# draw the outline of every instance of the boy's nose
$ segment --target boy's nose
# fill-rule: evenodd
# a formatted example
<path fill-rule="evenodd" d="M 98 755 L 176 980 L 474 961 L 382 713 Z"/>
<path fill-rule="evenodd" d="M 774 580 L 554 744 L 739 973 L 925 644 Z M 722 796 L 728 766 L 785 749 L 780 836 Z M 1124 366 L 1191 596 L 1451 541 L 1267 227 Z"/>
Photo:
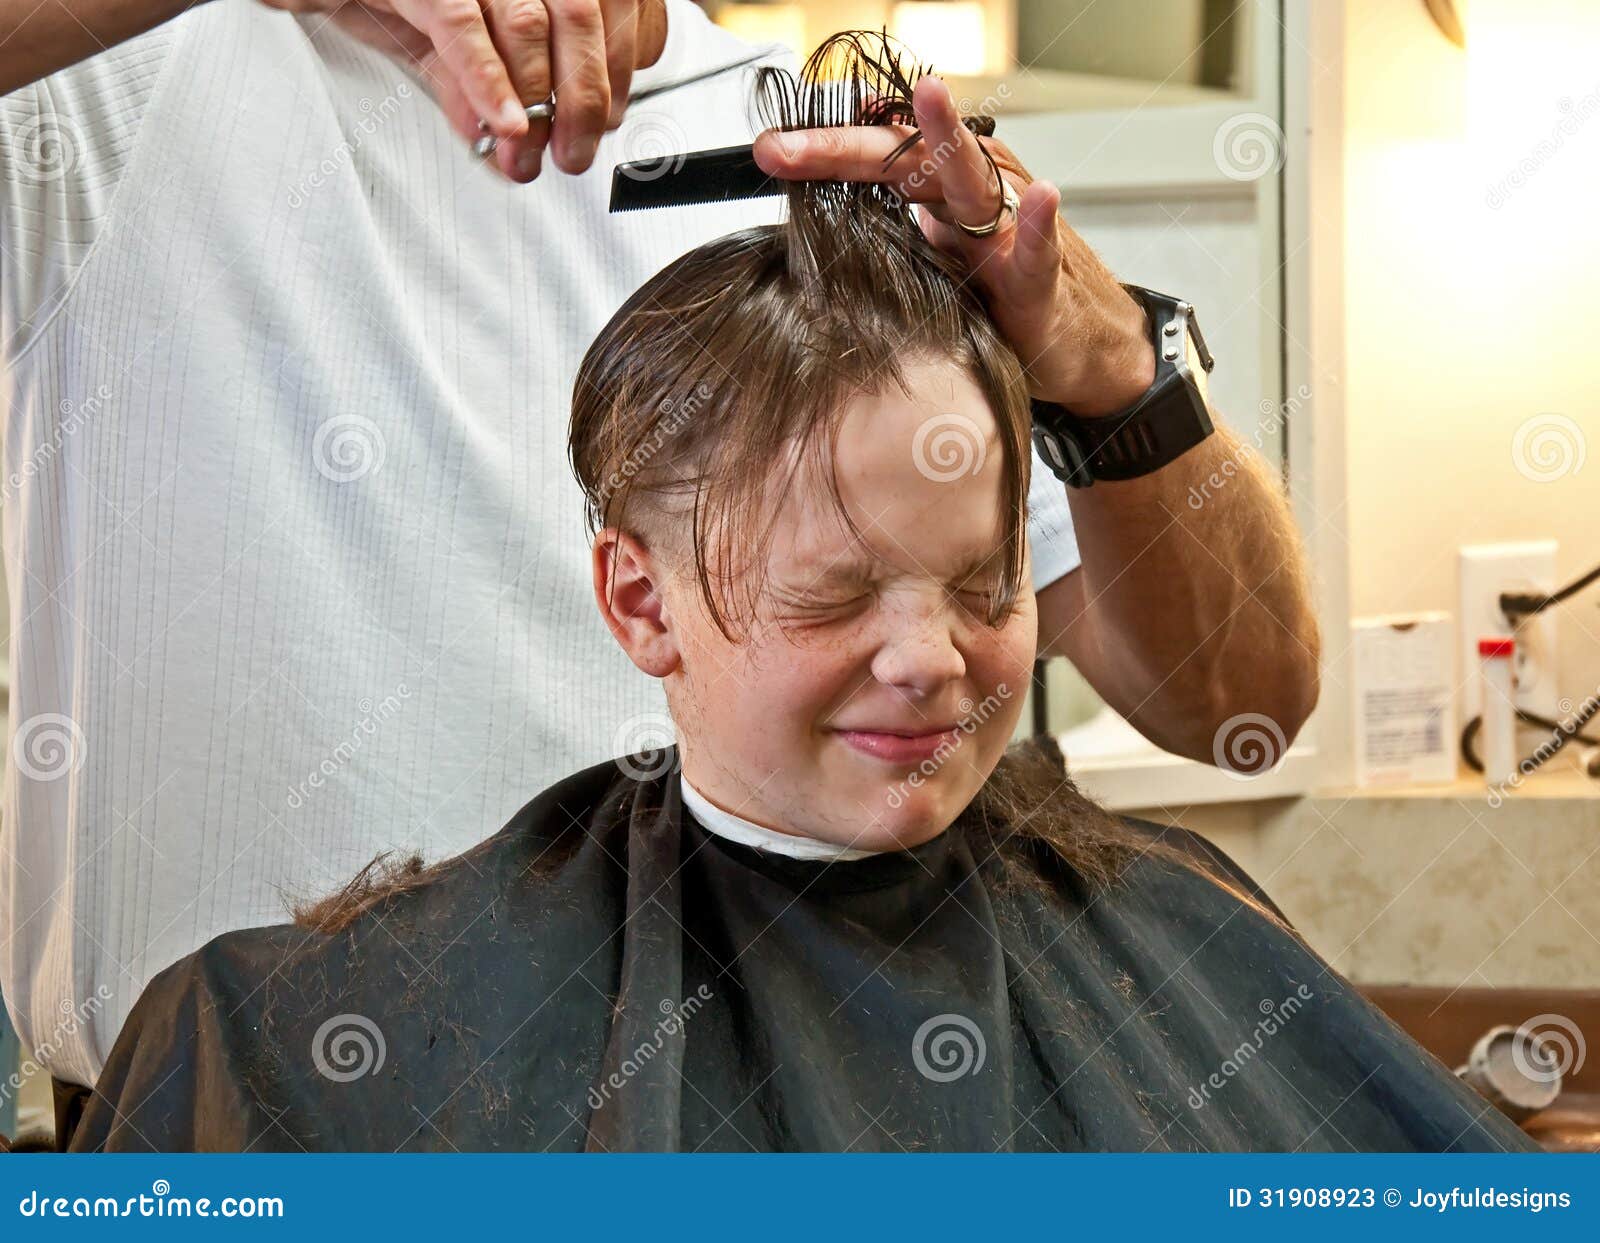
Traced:
<path fill-rule="evenodd" d="M 929 697 L 949 682 L 963 677 L 966 671 L 964 658 L 952 640 L 949 626 L 938 616 L 922 618 L 884 643 L 875 655 L 872 670 L 876 679 L 915 697 Z"/>

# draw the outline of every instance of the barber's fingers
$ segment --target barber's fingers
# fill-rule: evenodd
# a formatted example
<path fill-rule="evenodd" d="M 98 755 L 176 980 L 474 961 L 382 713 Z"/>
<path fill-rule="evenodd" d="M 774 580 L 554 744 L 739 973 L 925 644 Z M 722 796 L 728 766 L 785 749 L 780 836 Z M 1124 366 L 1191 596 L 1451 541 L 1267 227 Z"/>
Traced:
<path fill-rule="evenodd" d="M 1044 285 L 1053 283 L 1064 262 L 1062 235 L 1063 229 L 1059 220 L 1060 190 L 1048 181 L 1035 181 L 1021 192 L 1016 225 L 1017 232 L 1012 254 L 1013 263 L 1020 277 Z"/>
<path fill-rule="evenodd" d="M 981 226 L 994 218 L 1001 205 L 1001 196 L 994 169 L 978 138 L 964 125 L 948 86 L 938 78 L 928 74 L 915 84 L 912 99 L 924 146 L 930 151 L 943 154 L 936 172 L 943 202 L 953 218 L 972 226 Z"/>
<path fill-rule="evenodd" d="M 491 133 L 503 140 L 525 134 L 529 124 L 505 64 L 491 37 L 479 0 L 387 0 L 393 11 L 427 36 L 436 53 L 435 71 L 440 79 L 447 81 L 487 124 Z"/>
<path fill-rule="evenodd" d="M 579 173 L 590 167 L 599 141 L 606 128 L 612 102 L 605 38 L 606 30 L 600 0 L 544 0 L 553 25 L 550 43 L 557 107 L 550 151 L 560 169 L 568 173 Z"/>
<path fill-rule="evenodd" d="M 916 130 L 910 126 L 894 123 L 791 131 L 765 130 L 756 138 L 754 156 L 761 169 L 781 178 L 877 182 L 892 187 L 905 201 L 939 205 L 947 202 L 946 172 L 952 161 L 949 145 L 929 144 L 925 138 L 909 147 L 885 167 L 885 160 Z M 1003 171 L 1015 174 L 1025 183 L 1029 177 L 1013 153 L 996 139 L 975 137 L 962 127 L 975 146 L 981 142 Z M 972 153 L 982 166 L 988 219 L 993 217 L 997 195 L 994 174 L 980 148 Z"/>
<path fill-rule="evenodd" d="M 1047 308 L 1054 305 L 1057 279 L 1069 262 L 1067 254 L 1072 232 L 1059 218 L 1060 191 L 1048 181 L 1035 181 L 1021 188 L 1016 221 L 1004 223 L 994 234 L 976 238 L 955 227 L 951 214 L 943 207 L 925 204 L 918 211 L 923 232 L 934 245 L 969 262 L 980 286 L 1001 293 L 1001 301 L 1014 308 Z"/>
<path fill-rule="evenodd" d="M 604 26 L 606 68 L 610 91 L 610 105 L 606 125 L 608 131 L 620 126 L 630 90 L 632 74 L 637 65 L 640 13 L 638 0 L 600 0 Z"/>
<path fill-rule="evenodd" d="M 478 112 L 462 93 L 454 78 L 444 65 L 428 36 L 394 12 L 366 3 L 345 3 L 332 12 L 332 20 L 353 36 L 391 57 L 411 63 L 427 81 L 429 92 L 454 130 L 469 142 L 481 137 Z M 321 3 L 321 0 L 304 0 L 305 3 Z M 287 0 L 298 4 L 303 0 Z"/>
<path fill-rule="evenodd" d="M 354 36 L 392 57 L 418 63 L 433 55 L 433 47 L 426 35 L 396 14 L 361 3 L 347 3 L 332 11 L 332 20 Z M 315 0 L 263 0 L 274 6 L 310 4 Z M 297 7 L 291 11 L 302 11 Z"/>
<path fill-rule="evenodd" d="M 485 16 L 493 42 L 508 68 L 519 100 L 525 105 L 546 101 L 552 92 L 551 40 L 554 26 L 545 0 L 483 0 Z M 526 134 L 497 146 L 495 160 L 504 174 L 516 181 L 529 182 L 541 172 L 543 153 L 552 133 L 550 120 L 530 120 Z"/>

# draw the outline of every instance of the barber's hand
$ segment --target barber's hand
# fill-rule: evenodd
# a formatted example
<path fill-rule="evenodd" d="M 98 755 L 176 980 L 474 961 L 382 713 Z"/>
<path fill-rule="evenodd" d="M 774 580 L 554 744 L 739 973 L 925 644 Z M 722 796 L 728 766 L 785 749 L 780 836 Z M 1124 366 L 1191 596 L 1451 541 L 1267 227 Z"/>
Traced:
<path fill-rule="evenodd" d="M 480 138 L 479 118 L 500 141 L 493 158 L 501 171 L 512 180 L 527 182 L 538 176 L 547 144 L 559 169 L 574 174 L 589 168 L 602 133 L 620 124 L 634 70 L 655 63 L 664 45 L 667 23 L 664 0 L 261 0 L 270 7 L 289 11 L 326 13 L 356 38 L 419 67 L 453 128 L 470 144 Z M 523 107 L 548 99 L 554 89 L 559 96 L 555 121 L 528 121 Z"/>
<path fill-rule="evenodd" d="M 1138 398 L 1154 380 L 1156 360 L 1144 313 L 1078 234 L 1059 216 L 1060 190 L 1046 181 L 1033 181 L 1012 152 L 996 138 L 980 138 L 963 124 L 947 84 L 930 74 L 915 83 L 912 106 L 923 138 L 885 170 L 884 159 L 913 131 L 906 125 L 851 126 L 783 132 L 769 129 L 758 136 L 754 155 L 765 172 L 781 177 L 883 182 L 920 207 L 920 221 L 930 242 L 967 260 L 990 311 L 1026 369 L 1032 394 L 1087 415 L 1112 413 Z M 952 222 L 982 227 L 994 219 L 1002 197 L 981 142 L 1021 200 L 1014 219 L 1009 211 L 995 234 L 971 237 Z"/>

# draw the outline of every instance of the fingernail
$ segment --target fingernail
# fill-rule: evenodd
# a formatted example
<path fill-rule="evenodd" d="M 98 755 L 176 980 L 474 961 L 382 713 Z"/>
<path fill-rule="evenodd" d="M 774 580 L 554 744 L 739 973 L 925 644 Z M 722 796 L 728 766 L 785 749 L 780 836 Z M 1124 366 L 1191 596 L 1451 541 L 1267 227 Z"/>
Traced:
<path fill-rule="evenodd" d="M 576 166 L 587 166 L 592 160 L 597 148 L 597 140 L 591 135 L 586 135 L 573 141 L 569 146 L 570 162 Z"/>

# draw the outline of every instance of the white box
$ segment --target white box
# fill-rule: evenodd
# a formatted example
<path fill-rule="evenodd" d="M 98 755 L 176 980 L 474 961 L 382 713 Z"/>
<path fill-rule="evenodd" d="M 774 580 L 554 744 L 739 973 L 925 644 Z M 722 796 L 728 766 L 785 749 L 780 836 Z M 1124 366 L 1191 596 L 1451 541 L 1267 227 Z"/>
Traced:
<path fill-rule="evenodd" d="M 1353 715 L 1355 778 L 1359 786 L 1449 783 L 1456 779 L 1458 742 L 1455 685 L 1455 636 L 1451 613 L 1421 612 L 1357 619 L 1352 622 Z"/>

